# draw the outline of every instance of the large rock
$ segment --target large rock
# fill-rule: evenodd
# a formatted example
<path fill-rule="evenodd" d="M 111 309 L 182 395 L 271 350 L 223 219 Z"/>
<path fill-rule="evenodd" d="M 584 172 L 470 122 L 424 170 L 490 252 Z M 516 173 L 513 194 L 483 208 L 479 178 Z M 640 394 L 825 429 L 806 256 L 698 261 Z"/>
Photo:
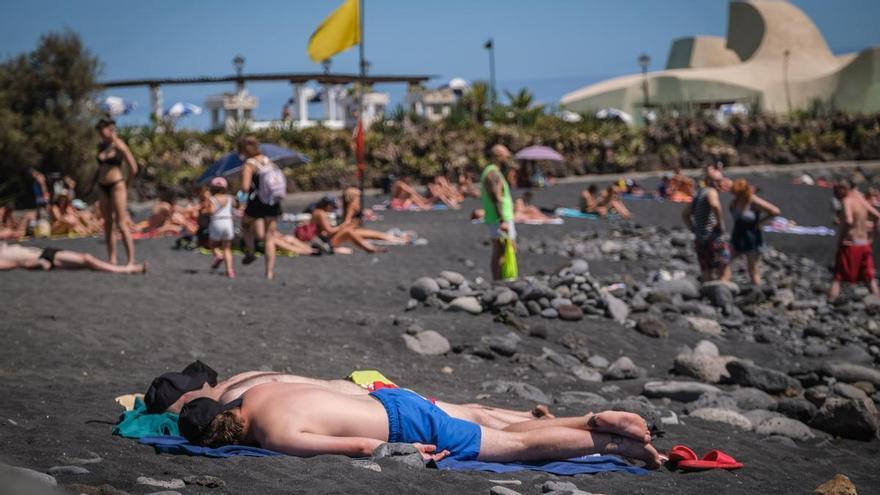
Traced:
<path fill-rule="evenodd" d="M 533 385 L 522 382 L 518 382 L 505 380 L 494 380 L 482 382 L 482 388 L 487 391 L 494 393 L 506 394 L 511 393 L 539 404 L 548 404 L 552 403 L 550 396 L 549 396 Z"/>
<path fill-rule="evenodd" d="M 375 448 L 370 459 L 374 462 L 385 459 L 389 459 L 393 461 L 398 462 L 412 468 L 421 469 L 425 469 L 425 462 L 417 448 L 409 443 L 384 443 Z"/>
<path fill-rule="evenodd" d="M 803 441 L 809 440 L 815 438 L 815 434 L 810 429 L 807 425 L 799 421 L 785 417 L 774 417 L 761 422 L 755 426 L 755 432 L 760 435 L 769 436 L 777 435 L 787 437 L 794 440 Z"/>
<path fill-rule="evenodd" d="M 745 430 L 752 430 L 752 424 L 750 420 L 738 412 L 730 410 L 718 408 L 701 408 L 691 412 L 688 416 L 696 417 L 707 421 L 720 422 Z"/>
<path fill-rule="evenodd" d="M 666 325 L 661 318 L 651 315 L 647 315 L 638 319 L 636 326 L 636 330 L 645 335 L 656 338 L 668 337 L 668 331 Z"/>
<path fill-rule="evenodd" d="M 605 305 L 606 315 L 615 321 L 620 324 L 624 324 L 630 312 L 628 305 L 622 300 L 613 295 L 607 291 L 602 291 L 602 298 Z"/>
<path fill-rule="evenodd" d="M 425 301 L 430 296 L 439 292 L 440 288 L 437 282 L 433 278 L 427 277 L 422 277 L 417 279 L 410 288 L 410 296 L 419 301 Z"/>
<path fill-rule="evenodd" d="M 700 297 L 700 291 L 696 282 L 691 279 L 684 278 L 658 282 L 653 288 L 653 290 L 667 295 L 671 297 L 677 295 L 679 295 L 686 299 L 696 299 Z"/>
<path fill-rule="evenodd" d="M 725 313 L 729 313 L 734 305 L 734 291 L 730 285 L 735 285 L 728 282 L 718 281 L 706 282 L 701 289 L 702 295 L 708 299 L 714 306 L 723 309 Z"/>
<path fill-rule="evenodd" d="M 481 314 L 483 310 L 481 303 L 476 297 L 470 296 L 464 296 L 462 297 L 458 297 L 452 300 L 447 307 L 447 309 L 455 311 L 463 311 L 475 315 Z"/>
<path fill-rule="evenodd" d="M 463 275 L 457 272 L 451 271 L 440 271 L 439 277 L 446 280 L 452 284 L 458 286 L 462 285 L 466 281 Z"/>
<path fill-rule="evenodd" d="M 647 397 L 654 398 L 668 398 L 682 402 L 691 402 L 697 400 L 701 395 L 709 393 L 720 394 L 721 390 L 716 387 L 698 382 L 680 381 L 652 381 L 644 384 L 642 393 Z"/>
<path fill-rule="evenodd" d="M 826 400 L 813 419 L 811 424 L 814 428 L 828 432 L 837 436 L 859 440 L 869 441 L 877 437 L 880 426 L 880 417 L 874 404 L 870 399 L 856 400 L 838 398 L 834 397 Z"/>
<path fill-rule="evenodd" d="M 10 479 L 18 478 L 22 478 L 35 485 L 39 485 L 43 487 L 48 486 L 57 486 L 57 482 L 53 476 L 26 468 L 8 465 L 0 463 L 0 478 L 4 483 L 8 483 Z M 4 489 L 8 487 L 4 486 Z"/>
<path fill-rule="evenodd" d="M 729 395 L 736 400 L 737 407 L 745 411 L 756 410 L 767 410 L 773 408 L 776 402 L 773 397 L 763 391 L 756 388 L 748 387 L 734 390 Z"/>
<path fill-rule="evenodd" d="M 603 376 L 607 380 L 625 380 L 646 377 L 646 372 L 643 368 L 636 366 L 634 362 L 629 358 L 625 356 L 622 356 L 609 366 L 605 371 Z"/>
<path fill-rule="evenodd" d="M 813 492 L 820 495 L 858 495 L 856 488 L 849 478 L 845 475 L 841 474 L 836 474 L 834 477 L 819 485 Z"/>
<path fill-rule="evenodd" d="M 701 381 L 714 384 L 719 383 L 730 376 L 726 368 L 727 363 L 737 358 L 730 356 L 712 356 L 703 354 L 689 353 L 682 353 L 677 356 L 674 361 L 674 368 L 676 373 L 680 375 L 695 378 Z"/>
<path fill-rule="evenodd" d="M 482 341 L 489 346 L 490 349 L 499 355 L 508 357 L 512 356 L 516 353 L 518 344 L 521 340 L 520 336 L 513 332 L 509 332 L 504 335 L 495 335 L 483 337 Z"/>
<path fill-rule="evenodd" d="M 852 363 L 838 362 L 828 362 L 823 365 L 822 371 L 840 381 L 851 383 L 862 381 L 871 382 L 875 387 L 880 387 L 880 370 L 865 366 Z"/>
<path fill-rule="evenodd" d="M 439 355 L 447 353 L 452 349 L 447 339 L 435 331 L 431 330 L 426 330 L 413 335 L 405 334 L 401 334 L 407 347 L 414 352 L 423 355 Z"/>
<path fill-rule="evenodd" d="M 782 372 L 762 367 L 740 360 L 728 362 L 727 369 L 730 375 L 730 382 L 739 385 L 757 388 L 771 394 L 789 392 L 797 392 L 801 391 L 801 387 L 800 382 Z"/>
<path fill-rule="evenodd" d="M 808 423 L 815 415 L 817 411 L 817 407 L 811 402 L 802 398 L 785 398 L 775 404 L 775 410 L 783 414 L 788 417 L 801 422 Z"/>
<path fill-rule="evenodd" d="M 685 316 L 685 318 L 688 322 L 691 329 L 703 334 L 715 336 L 720 336 L 722 333 L 722 326 L 716 321 L 711 319 L 693 316 Z"/>

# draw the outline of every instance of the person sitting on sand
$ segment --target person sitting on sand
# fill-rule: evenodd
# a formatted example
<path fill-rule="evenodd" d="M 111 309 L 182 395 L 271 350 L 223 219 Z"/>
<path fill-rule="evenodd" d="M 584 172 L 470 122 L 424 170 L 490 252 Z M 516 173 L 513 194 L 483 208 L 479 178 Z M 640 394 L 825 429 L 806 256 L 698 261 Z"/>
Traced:
<path fill-rule="evenodd" d="M 514 221 L 517 223 L 523 223 L 528 222 L 533 223 L 550 222 L 555 221 L 557 217 L 547 215 L 531 203 L 533 196 L 532 191 L 527 191 L 519 198 L 514 202 Z"/>
<path fill-rule="evenodd" d="M 35 212 L 27 212 L 18 220 L 15 215 L 15 207 L 13 202 L 9 202 L 4 206 L 0 207 L 0 240 L 7 240 L 20 239 L 26 236 L 28 225 L 32 222 L 36 222 L 37 216 Z"/>
<path fill-rule="evenodd" d="M 880 296 L 880 290 L 875 275 L 875 268 L 873 256 L 872 241 L 876 234 L 877 226 L 880 221 L 880 212 L 870 204 L 860 192 L 853 188 L 852 183 L 843 179 L 836 184 L 833 189 L 835 196 L 840 203 L 840 208 L 837 214 L 836 222 L 840 227 L 840 234 L 834 268 L 833 280 L 828 293 L 828 299 L 833 302 L 840 294 L 841 282 L 854 283 L 863 282 L 874 296 Z"/>
<path fill-rule="evenodd" d="M 409 234 L 400 235 L 396 235 L 371 229 L 367 229 L 363 227 L 363 219 L 360 213 L 360 200 L 361 196 L 359 188 L 350 187 L 343 190 L 342 215 L 342 221 L 339 225 L 347 225 L 353 227 L 360 236 L 368 240 L 373 240 L 382 241 L 388 244 L 402 245 L 407 244 L 413 239 Z M 367 209 L 366 211 L 372 214 L 371 210 Z"/>
<path fill-rule="evenodd" d="M 562 460 L 595 453 L 620 455 L 642 461 L 650 468 L 659 468 L 664 460 L 651 444 L 651 436 L 644 419 L 632 413 L 609 411 L 577 417 L 528 421 L 496 429 L 452 417 L 426 399 L 410 391 L 401 389 L 379 389 L 367 395 L 348 395 L 314 385 L 271 383 L 253 387 L 233 402 L 225 404 L 206 398 L 190 402 L 182 409 L 178 424 L 182 435 L 194 443 L 214 447 L 226 445 L 251 445 L 295 456 L 331 454 L 359 457 L 368 456 L 380 445 L 387 442 L 413 443 L 425 460 L 453 459 L 497 462 Z"/>
<path fill-rule="evenodd" d="M 604 192 L 600 195 L 595 207 L 595 212 L 601 216 L 606 216 L 612 213 L 616 214 L 625 219 L 631 219 L 632 215 L 620 197 L 620 188 L 613 184 L 608 186 Z"/>
<path fill-rule="evenodd" d="M 697 194 L 693 201 L 686 206 L 682 212 L 682 218 L 687 227 L 695 234 L 695 249 L 702 274 L 702 282 L 717 280 L 730 281 L 731 275 L 730 265 L 731 257 L 730 245 L 724 241 L 724 217 L 718 190 L 716 186 L 725 178 L 717 167 L 709 166 L 704 169 L 704 178 L 705 186 Z"/>
<path fill-rule="evenodd" d="M 89 254 L 68 250 L 63 250 L 49 247 L 44 249 L 0 242 L 0 270 L 9 270 L 18 268 L 29 269 L 39 269 L 47 271 L 55 269 L 88 269 L 101 272 L 129 274 L 146 273 L 148 264 L 128 264 L 123 266 L 111 264 L 100 260 Z"/>
<path fill-rule="evenodd" d="M 457 186 L 458 193 L 465 198 L 480 198 L 480 191 L 478 186 L 474 184 L 471 174 L 467 172 L 463 172 L 458 175 Z"/>
<path fill-rule="evenodd" d="M 181 373 L 173 372 L 165 373 L 153 380 L 144 397 L 144 401 L 149 413 L 173 412 L 178 415 L 184 405 L 199 398 L 206 397 L 223 403 L 227 403 L 237 399 L 249 389 L 263 383 L 289 383 L 304 384 L 321 387 L 341 393 L 352 395 L 366 395 L 370 391 L 349 380 L 325 380 L 278 372 L 252 371 L 237 374 L 224 381 L 217 382 L 217 375 L 215 371 L 200 361 L 189 364 Z M 537 405 L 530 411 L 519 411 L 476 404 L 454 404 L 437 400 L 436 405 L 451 416 L 495 428 L 503 428 L 511 424 L 539 418 L 554 418 L 546 405 Z"/>
<path fill-rule="evenodd" d="M 669 177 L 667 185 L 665 189 L 665 199 L 677 202 L 687 202 L 692 201 L 695 191 L 695 185 L 694 180 L 684 174 L 681 167 L 676 167 L 673 174 Z"/>
<path fill-rule="evenodd" d="M 335 248 L 346 242 L 351 243 L 369 253 L 375 253 L 388 251 L 385 248 L 377 247 L 364 238 L 353 225 L 344 223 L 337 226 L 332 225 L 329 214 L 337 209 L 336 199 L 331 196 L 326 196 L 317 202 L 312 212 L 312 216 L 310 220 L 310 224 L 315 226 L 312 230 L 314 236 L 318 237 Z M 310 243 L 311 239 L 300 239 Z"/>
<path fill-rule="evenodd" d="M 412 209 L 421 210 L 430 210 L 433 206 L 433 200 L 426 198 L 417 192 L 411 184 L 408 177 L 402 177 L 392 185 L 390 208 L 397 210 L 408 210 Z"/>
<path fill-rule="evenodd" d="M 767 223 L 780 214 L 779 208 L 756 195 L 753 187 L 744 179 L 737 179 L 732 186 L 734 198 L 729 206 L 734 222 L 731 237 L 731 246 L 733 250 L 734 256 L 744 255 L 747 260 L 748 273 L 752 282 L 755 286 L 761 286 L 760 261 L 764 246 L 762 227 Z"/>
<path fill-rule="evenodd" d="M 89 229 L 80 217 L 79 212 L 72 206 L 68 192 L 64 189 L 60 194 L 56 195 L 55 199 L 49 209 L 51 224 L 51 230 L 53 235 L 66 235 L 70 234 L 79 235 L 86 235 L 90 233 Z"/>
<path fill-rule="evenodd" d="M 587 189 L 581 192 L 580 197 L 580 209 L 582 213 L 593 214 L 598 214 L 597 208 L 599 199 L 598 187 L 594 184 L 590 184 Z"/>
<path fill-rule="evenodd" d="M 430 197 L 441 202 L 449 207 L 449 208 L 456 209 L 460 207 L 460 202 L 464 200 L 464 196 L 462 195 L 456 190 L 452 188 L 445 176 L 439 175 L 433 178 L 427 185 Z"/>

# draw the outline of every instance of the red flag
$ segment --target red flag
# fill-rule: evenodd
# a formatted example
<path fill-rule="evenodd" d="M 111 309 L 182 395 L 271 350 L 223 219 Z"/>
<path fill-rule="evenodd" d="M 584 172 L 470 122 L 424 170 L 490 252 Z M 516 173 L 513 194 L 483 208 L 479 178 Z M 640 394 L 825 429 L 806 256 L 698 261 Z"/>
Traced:
<path fill-rule="evenodd" d="M 365 172 L 366 168 L 365 159 L 364 134 L 362 122 L 359 118 L 355 139 L 355 143 L 357 164 L 357 177 L 361 178 Z"/>

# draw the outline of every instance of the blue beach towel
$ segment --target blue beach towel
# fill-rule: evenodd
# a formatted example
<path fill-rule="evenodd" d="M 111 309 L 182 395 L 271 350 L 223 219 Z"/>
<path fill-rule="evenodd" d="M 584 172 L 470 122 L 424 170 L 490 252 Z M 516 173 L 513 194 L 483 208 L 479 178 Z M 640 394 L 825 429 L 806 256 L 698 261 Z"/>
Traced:
<path fill-rule="evenodd" d="M 544 463 L 499 463 L 475 461 L 459 461 L 451 459 L 445 459 L 436 463 L 438 469 L 445 470 L 476 471 L 484 471 L 498 473 L 505 473 L 525 471 L 539 471 L 562 476 L 571 476 L 579 474 L 593 474 L 605 472 L 624 472 L 641 475 L 648 474 L 647 470 L 632 466 L 616 456 L 586 456 L 563 461 L 556 461 Z M 204 447 L 191 444 L 185 438 L 178 436 L 148 436 L 138 439 L 141 444 L 153 446 L 158 453 L 225 458 L 236 456 L 263 457 L 283 455 L 277 452 L 260 448 L 236 445 L 229 445 L 217 448 Z"/>
<path fill-rule="evenodd" d="M 141 397 L 136 397 L 133 409 L 122 413 L 117 424 L 113 428 L 112 434 L 128 438 L 139 438 L 147 436 L 179 435 L 178 424 L 178 415 L 170 413 L 152 414 L 147 413 L 145 405 Z"/>
<path fill-rule="evenodd" d="M 586 213 L 574 208 L 557 208 L 554 212 L 556 216 L 563 217 L 575 218 L 588 219 L 599 219 L 601 218 L 598 214 Z"/>
<path fill-rule="evenodd" d="M 579 474 L 594 474 L 606 472 L 624 472 L 632 474 L 644 475 L 649 474 L 648 470 L 630 465 L 617 456 L 606 456 L 594 455 L 574 458 L 563 461 L 554 461 L 543 463 L 521 463 L 517 462 L 501 463 L 474 461 L 460 461 L 452 459 L 444 459 L 436 463 L 438 468 L 442 470 L 453 470 L 486 471 L 496 473 L 506 473 L 522 471 L 538 471 L 563 476 L 573 476 Z"/>

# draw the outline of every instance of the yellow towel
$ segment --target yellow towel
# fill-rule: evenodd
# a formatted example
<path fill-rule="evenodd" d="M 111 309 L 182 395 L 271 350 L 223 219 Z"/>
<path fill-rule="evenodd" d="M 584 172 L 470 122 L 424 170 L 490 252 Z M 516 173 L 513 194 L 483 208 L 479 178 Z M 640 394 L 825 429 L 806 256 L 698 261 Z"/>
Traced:
<path fill-rule="evenodd" d="M 386 377 L 380 372 L 376 370 L 359 370 L 357 371 L 353 371 L 348 377 L 349 380 L 363 388 L 368 389 L 376 382 L 380 382 L 387 385 L 397 385 Z"/>

